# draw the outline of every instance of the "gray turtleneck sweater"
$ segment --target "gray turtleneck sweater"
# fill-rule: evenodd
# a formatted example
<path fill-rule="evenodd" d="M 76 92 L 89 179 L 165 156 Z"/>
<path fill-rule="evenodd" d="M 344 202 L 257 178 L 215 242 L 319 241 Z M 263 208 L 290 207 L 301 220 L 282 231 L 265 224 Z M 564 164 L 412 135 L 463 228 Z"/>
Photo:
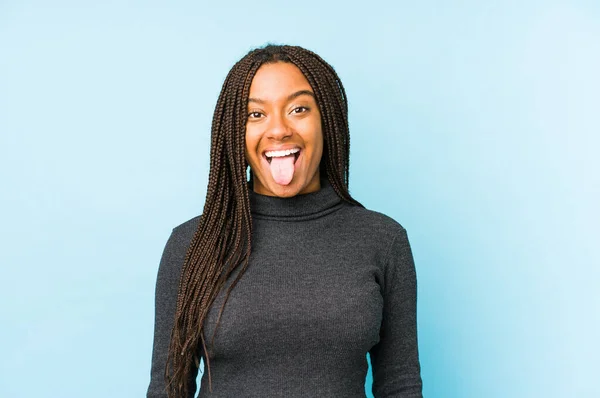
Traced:
<path fill-rule="evenodd" d="M 199 397 L 329 397 L 342 398 L 365 397 L 365 380 L 368 368 L 366 353 L 370 355 L 373 377 L 373 397 L 423 397 L 418 354 L 416 318 L 416 276 L 412 253 L 406 231 L 398 222 L 383 214 L 343 202 L 326 179 L 322 179 L 322 188 L 316 192 L 285 199 L 261 195 L 250 190 L 253 225 L 253 246 L 248 268 L 232 291 L 223 312 L 212 350 L 209 342 L 227 289 L 220 292 L 207 315 L 204 334 L 209 351 L 213 393 L 209 392 L 208 371 L 202 375 Z M 180 272 L 187 249 L 198 224 L 198 216 L 174 228 L 166 244 L 159 266 L 156 289 L 154 340 L 150 383 L 147 393 L 148 398 L 166 398 L 164 372 L 175 309 Z M 229 284 L 237 277 L 237 270 L 230 277 Z M 204 351 L 200 349 L 205 365 Z"/>

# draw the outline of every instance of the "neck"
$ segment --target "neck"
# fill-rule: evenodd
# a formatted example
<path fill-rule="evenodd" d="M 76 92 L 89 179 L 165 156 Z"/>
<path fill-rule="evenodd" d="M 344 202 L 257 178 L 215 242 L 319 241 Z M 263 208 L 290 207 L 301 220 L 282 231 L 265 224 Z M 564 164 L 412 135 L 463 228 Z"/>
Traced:
<path fill-rule="evenodd" d="M 267 218 L 293 221 L 292 220 L 311 218 L 318 218 L 333 211 L 342 206 L 342 201 L 330 184 L 327 178 L 320 178 L 320 189 L 309 193 L 296 195 L 296 196 L 285 198 L 263 195 L 254 191 L 249 187 L 249 192 L 252 216 L 258 218 Z"/>

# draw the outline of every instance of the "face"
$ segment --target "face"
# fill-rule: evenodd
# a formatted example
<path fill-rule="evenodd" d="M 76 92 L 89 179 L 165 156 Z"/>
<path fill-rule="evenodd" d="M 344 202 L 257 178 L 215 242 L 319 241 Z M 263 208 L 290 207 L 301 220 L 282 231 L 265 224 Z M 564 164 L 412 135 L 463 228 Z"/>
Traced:
<path fill-rule="evenodd" d="M 323 150 L 323 138 L 321 126 L 321 117 L 312 88 L 300 70 L 292 63 L 279 62 L 263 65 L 258 69 L 250 87 L 245 138 L 245 156 L 252 170 L 254 192 L 269 196 L 288 197 L 318 191 L 320 187 L 319 166 Z"/>

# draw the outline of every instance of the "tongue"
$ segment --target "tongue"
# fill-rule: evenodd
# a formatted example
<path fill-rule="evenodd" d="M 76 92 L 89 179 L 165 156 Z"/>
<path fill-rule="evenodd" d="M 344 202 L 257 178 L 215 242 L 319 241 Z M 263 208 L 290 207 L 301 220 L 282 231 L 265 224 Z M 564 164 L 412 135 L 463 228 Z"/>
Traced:
<path fill-rule="evenodd" d="M 278 184 L 283 185 L 288 185 L 291 181 L 293 177 L 294 173 L 294 165 L 295 155 L 291 153 L 290 155 L 281 157 L 273 157 L 270 164 L 270 167 L 273 178 Z"/>

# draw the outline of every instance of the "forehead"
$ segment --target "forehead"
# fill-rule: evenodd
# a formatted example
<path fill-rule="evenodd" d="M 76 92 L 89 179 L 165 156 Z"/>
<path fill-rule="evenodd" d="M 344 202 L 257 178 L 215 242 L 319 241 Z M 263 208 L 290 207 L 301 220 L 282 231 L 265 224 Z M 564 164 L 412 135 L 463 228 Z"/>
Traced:
<path fill-rule="evenodd" d="M 285 62 L 263 64 L 257 71 L 251 83 L 249 96 L 253 98 L 260 98 L 261 100 L 274 102 L 287 97 L 291 94 L 298 91 L 303 90 L 313 91 L 308 81 L 298 67 L 291 63 Z"/>

